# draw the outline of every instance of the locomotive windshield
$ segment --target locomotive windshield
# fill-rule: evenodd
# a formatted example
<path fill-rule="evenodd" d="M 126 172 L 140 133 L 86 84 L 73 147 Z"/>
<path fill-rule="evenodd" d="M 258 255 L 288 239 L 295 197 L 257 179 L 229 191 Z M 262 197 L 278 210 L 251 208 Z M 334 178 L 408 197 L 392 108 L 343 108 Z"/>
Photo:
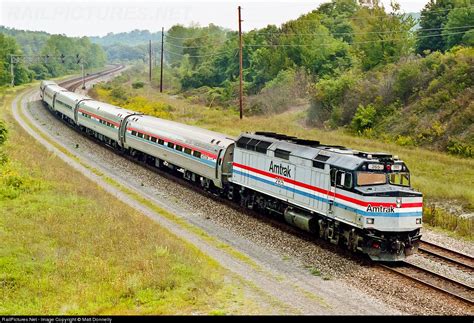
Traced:
<path fill-rule="evenodd" d="M 385 184 L 387 183 L 387 177 L 385 173 L 364 172 L 359 171 L 358 173 L 357 171 L 357 185 L 360 186 L 374 185 Z"/>
<path fill-rule="evenodd" d="M 410 186 L 410 174 L 405 172 L 403 173 L 393 173 L 389 174 L 389 180 L 390 184 L 402 186 Z"/>

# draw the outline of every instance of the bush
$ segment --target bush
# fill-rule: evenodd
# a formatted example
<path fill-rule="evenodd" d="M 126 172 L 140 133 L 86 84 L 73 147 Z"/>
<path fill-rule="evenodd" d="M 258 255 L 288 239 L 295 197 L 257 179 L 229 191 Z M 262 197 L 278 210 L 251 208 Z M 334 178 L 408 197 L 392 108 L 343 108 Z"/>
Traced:
<path fill-rule="evenodd" d="M 474 148 L 473 146 L 466 143 L 464 143 L 455 138 L 450 138 L 447 145 L 447 149 L 449 153 L 459 155 L 466 157 L 474 157 Z"/>
<path fill-rule="evenodd" d="M 351 123 L 352 128 L 359 133 L 365 132 L 364 131 L 364 130 L 372 128 L 375 122 L 376 115 L 376 111 L 375 107 L 371 104 L 370 104 L 366 106 L 360 105 L 359 106 L 355 115 Z"/>
<path fill-rule="evenodd" d="M 0 146 L 4 144 L 4 143 L 7 139 L 7 135 L 8 131 L 7 130 L 6 125 L 1 119 L 0 121 Z"/>
<path fill-rule="evenodd" d="M 145 84 L 145 83 L 141 81 L 137 81 L 137 82 L 132 83 L 132 88 L 136 89 L 143 88 Z"/>

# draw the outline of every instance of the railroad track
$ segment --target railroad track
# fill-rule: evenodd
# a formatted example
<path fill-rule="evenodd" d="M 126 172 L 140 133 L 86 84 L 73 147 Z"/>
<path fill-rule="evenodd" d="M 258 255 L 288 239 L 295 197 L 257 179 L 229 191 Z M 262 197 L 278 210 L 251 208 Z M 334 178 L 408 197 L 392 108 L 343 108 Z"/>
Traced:
<path fill-rule="evenodd" d="M 93 80 L 106 75 L 109 74 L 116 72 L 124 68 L 124 66 L 122 65 L 115 65 L 115 67 L 111 69 L 91 74 L 85 77 L 84 80 L 86 82 Z M 72 79 L 59 83 L 59 85 L 73 92 L 83 83 L 82 77 L 77 77 Z"/>
<path fill-rule="evenodd" d="M 446 248 L 436 244 L 429 242 L 425 241 L 421 241 L 418 249 L 419 253 L 423 254 L 431 258 L 435 258 L 450 265 L 453 265 L 457 267 L 461 270 L 474 274 L 474 257 L 452 250 Z"/>
<path fill-rule="evenodd" d="M 461 300 L 471 305 L 474 305 L 474 289 L 470 286 L 464 283 L 444 276 L 428 269 L 407 262 L 403 262 L 398 264 L 389 266 L 384 264 L 379 264 L 379 266 L 396 273 L 402 276 L 432 288 Z"/>

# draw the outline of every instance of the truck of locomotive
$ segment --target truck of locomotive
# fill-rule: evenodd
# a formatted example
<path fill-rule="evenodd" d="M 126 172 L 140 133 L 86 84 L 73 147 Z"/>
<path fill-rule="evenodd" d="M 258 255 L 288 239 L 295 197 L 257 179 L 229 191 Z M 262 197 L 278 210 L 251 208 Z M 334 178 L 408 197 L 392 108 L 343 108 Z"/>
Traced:
<path fill-rule="evenodd" d="M 401 160 L 388 154 L 359 152 L 342 147 L 323 145 L 318 142 L 272 133 L 258 132 L 252 134 L 244 133 L 236 140 L 222 134 L 191 126 L 140 114 L 95 100 L 63 89 L 53 82 L 43 81 L 40 86 L 40 96 L 49 109 L 67 122 L 112 147 L 157 167 L 165 167 L 182 174 L 184 178 L 193 182 L 207 190 L 227 197 L 246 207 L 281 216 L 288 223 L 336 244 L 346 245 L 348 249 L 368 254 L 371 259 L 381 261 L 399 261 L 416 252 L 419 243 L 422 213 L 422 194 L 411 188 L 408 168 Z"/>

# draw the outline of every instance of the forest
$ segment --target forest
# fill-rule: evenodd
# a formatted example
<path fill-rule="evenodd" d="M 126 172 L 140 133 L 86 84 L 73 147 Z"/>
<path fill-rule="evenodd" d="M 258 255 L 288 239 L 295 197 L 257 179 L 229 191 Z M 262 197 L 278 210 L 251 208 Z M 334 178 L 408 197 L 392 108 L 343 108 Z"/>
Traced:
<path fill-rule="evenodd" d="M 81 70 L 81 66 L 78 62 L 80 58 L 86 69 L 90 68 L 103 67 L 107 60 L 106 54 L 101 46 L 92 43 L 90 39 L 86 37 L 78 38 L 68 37 L 64 35 L 53 35 L 43 32 L 38 32 L 19 30 L 4 27 L 0 25 L 0 86 L 9 85 L 11 80 L 10 55 L 41 56 L 49 56 L 48 58 L 37 61 L 27 61 L 14 64 L 14 75 L 15 85 L 31 82 L 36 79 L 46 79 L 60 76 L 76 72 Z"/>
<path fill-rule="evenodd" d="M 291 109 L 304 107 L 306 126 L 327 129 L 343 128 L 351 134 L 392 141 L 404 146 L 422 146 L 466 157 L 474 157 L 474 92 L 472 87 L 474 71 L 474 8 L 469 0 L 430 0 L 420 13 L 404 14 L 396 2 L 392 2 L 391 8 L 386 8 L 378 1 L 332 0 L 297 18 L 277 26 L 273 25 L 243 33 L 244 115 L 266 115 L 282 113 Z M 188 26 L 175 25 L 165 32 L 164 45 L 164 85 L 167 93 L 180 95 L 208 106 L 238 109 L 239 65 L 238 33 L 212 24 L 207 26 L 192 25 Z M 159 53 L 162 32 L 135 30 L 128 33 L 110 33 L 103 37 L 75 38 L 38 32 L 21 31 L 0 27 L 0 85 L 8 84 L 10 80 L 9 54 L 24 54 L 39 53 L 45 55 L 74 57 L 78 54 L 86 58 L 86 67 L 98 67 L 108 62 L 148 63 L 148 41 L 152 39 L 154 72 L 152 85 L 156 91 L 159 84 Z M 59 76 L 79 69 L 77 62 L 73 59 L 63 62 L 53 59 L 47 64 L 15 65 L 15 78 L 17 85 L 32 80 Z"/>
<path fill-rule="evenodd" d="M 430 0 L 417 20 L 412 15 L 401 12 L 397 4 L 393 2 L 390 13 L 376 0 L 363 5 L 354 0 L 334 0 L 321 5 L 315 10 L 278 26 L 269 25 L 265 28 L 243 33 L 243 67 L 245 102 L 245 115 L 281 113 L 297 105 L 304 99 L 308 102 L 306 121 L 308 125 L 328 129 L 342 127 L 355 134 L 373 138 L 388 139 L 407 146 L 424 146 L 468 157 L 474 156 L 474 93 L 472 88 L 474 71 L 474 8 L 469 1 L 443 0 Z M 238 59 L 238 33 L 212 25 L 205 27 L 176 25 L 166 32 L 165 39 L 166 72 L 169 89 L 208 104 L 234 108 L 238 105 L 239 64 Z"/>

